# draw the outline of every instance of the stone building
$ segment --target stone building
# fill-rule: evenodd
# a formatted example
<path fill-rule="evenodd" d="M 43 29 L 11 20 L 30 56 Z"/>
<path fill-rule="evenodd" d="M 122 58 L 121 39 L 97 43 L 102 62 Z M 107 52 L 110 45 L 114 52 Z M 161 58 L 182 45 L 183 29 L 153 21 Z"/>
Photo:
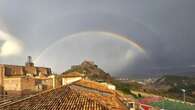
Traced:
<path fill-rule="evenodd" d="M 16 96 L 21 95 L 29 95 L 27 94 L 32 93 L 38 91 L 36 90 L 35 79 L 30 77 L 23 77 L 14 76 L 10 77 L 5 77 L 4 80 L 4 86 L 3 84 L 4 90 L 4 94 L 7 95 L 14 96 L 18 95 Z"/>
<path fill-rule="evenodd" d="M 4 64 L 0 64 L 0 74 L 7 76 L 48 76 L 52 74 L 51 70 L 50 68 L 42 67 L 38 67 L 34 66 L 34 63 L 30 60 L 33 59 L 29 56 L 25 66 L 11 65 Z"/>
<path fill-rule="evenodd" d="M 47 85 L 49 86 L 52 85 L 52 87 L 46 87 L 46 89 L 54 88 L 53 87 L 53 79 L 48 76 L 50 76 L 52 75 L 51 68 L 41 67 L 34 66 L 34 62 L 33 64 L 32 59 L 29 55 L 28 58 L 28 59 L 25 65 L 26 66 L 10 65 L 4 64 L 0 64 L 0 94 L 13 95 L 21 95 L 31 93 L 40 90 L 40 85 L 41 87 L 43 82 Z M 42 91 L 42 86 L 41 89 Z"/>

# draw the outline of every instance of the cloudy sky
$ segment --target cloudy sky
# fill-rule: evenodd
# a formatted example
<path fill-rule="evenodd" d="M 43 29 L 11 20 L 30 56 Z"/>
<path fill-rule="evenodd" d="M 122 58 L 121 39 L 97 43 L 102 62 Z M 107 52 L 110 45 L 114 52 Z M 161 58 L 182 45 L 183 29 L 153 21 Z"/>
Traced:
<path fill-rule="evenodd" d="M 154 72 L 169 72 L 188 71 L 195 68 L 195 19 L 195 1 L 193 0 L 111 0 L 32 0 L 0 0 L 0 63 L 23 65 L 27 55 L 31 55 L 36 63 L 36 65 L 52 67 L 53 71 L 57 72 L 61 72 L 67 69 L 73 64 L 78 64 L 85 60 L 93 60 L 101 67 L 114 75 L 119 75 Z"/>

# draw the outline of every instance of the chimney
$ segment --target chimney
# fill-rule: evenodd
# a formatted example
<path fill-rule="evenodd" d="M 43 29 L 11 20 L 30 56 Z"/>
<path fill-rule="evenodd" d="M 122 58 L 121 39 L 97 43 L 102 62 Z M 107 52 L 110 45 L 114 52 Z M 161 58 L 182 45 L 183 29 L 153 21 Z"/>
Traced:
<path fill-rule="evenodd" d="M 34 66 L 34 63 L 32 62 L 32 58 L 33 57 L 29 56 L 27 58 L 26 66 Z"/>

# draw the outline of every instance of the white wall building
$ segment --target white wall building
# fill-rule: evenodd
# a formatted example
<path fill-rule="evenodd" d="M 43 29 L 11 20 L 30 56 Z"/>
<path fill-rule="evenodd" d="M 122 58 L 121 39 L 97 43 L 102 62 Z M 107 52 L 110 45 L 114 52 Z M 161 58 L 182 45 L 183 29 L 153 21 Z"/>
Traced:
<path fill-rule="evenodd" d="M 63 74 L 62 81 L 62 85 L 72 84 L 71 83 L 81 80 L 82 78 L 83 80 L 84 75 L 78 72 L 73 72 L 69 73 Z"/>

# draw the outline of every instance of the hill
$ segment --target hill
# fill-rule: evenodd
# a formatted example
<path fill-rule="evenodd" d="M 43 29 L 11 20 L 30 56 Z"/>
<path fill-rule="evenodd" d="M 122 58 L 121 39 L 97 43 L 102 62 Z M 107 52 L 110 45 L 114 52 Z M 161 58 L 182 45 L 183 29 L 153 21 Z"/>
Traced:
<path fill-rule="evenodd" d="M 92 80 L 106 81 L 109 82 L 112 80 L 111 76 L 100 68 L 95 63 L 91 61 L 84 61 L 79 65 L 74 65 L 68 70 L 61 74 L 65 74 L 71 72 L 79 72 L 86 75 L 86 76 Z"/>
<path fill-rule="evenodd" d="M 165 87 L 168 91 L 172 92 L 181 91 L 181 89 L 185 89 L 189 91 L 195 91 L 195 78 L 193 77 L 182 76 L 170 75 L 164 75 L 153 83 L 154 86 L 160 89 L 164 89 L 165 91 Z"/>
<path fill-rule="evenodd" d="M 144 86 L 144 90 L 145 89 L 149 92 L 161 95 L 166 96 L 177 99 L 183 100 L 182 97 L 183 99 L 183 94 L 181 90 L 181 89 L 185 89 L 186 91 L 186 100 L 190 102 L 195 102 L 195 93 L 194 95 L 195 91 L 195 78 L 193 77 L 182 76 L 170 75 L 165 75 L 161 77 L 151 84 Z"/>

